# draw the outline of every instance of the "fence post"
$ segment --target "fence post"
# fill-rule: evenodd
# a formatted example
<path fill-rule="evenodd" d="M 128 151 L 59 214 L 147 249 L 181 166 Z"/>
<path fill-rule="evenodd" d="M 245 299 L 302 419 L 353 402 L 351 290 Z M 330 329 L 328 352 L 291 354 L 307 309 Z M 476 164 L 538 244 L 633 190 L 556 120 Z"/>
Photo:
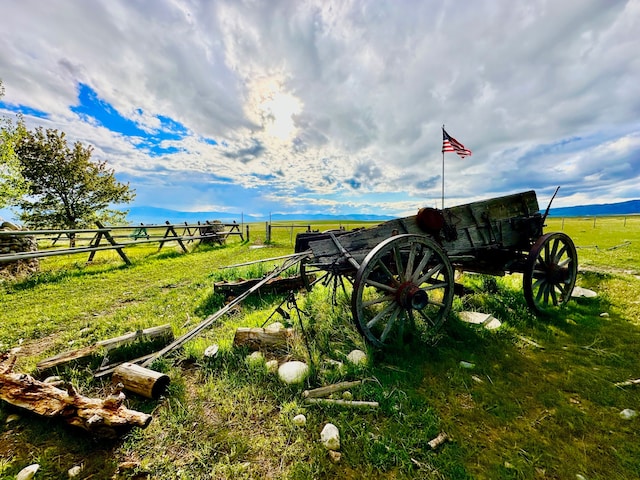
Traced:
<path fill-rule="evenodd" d="M 270 222 L 265 222 L 266 224 L 266 234 L 265 243 L 270 243 L 271 231 L 271 225 L 268 223 Z"/>
<path fill-rule="evenodd" d="M 249 224 L 247 224 L 246 227 L 246 241 L 249 242 L 250 240 L 249 228 Z"/>

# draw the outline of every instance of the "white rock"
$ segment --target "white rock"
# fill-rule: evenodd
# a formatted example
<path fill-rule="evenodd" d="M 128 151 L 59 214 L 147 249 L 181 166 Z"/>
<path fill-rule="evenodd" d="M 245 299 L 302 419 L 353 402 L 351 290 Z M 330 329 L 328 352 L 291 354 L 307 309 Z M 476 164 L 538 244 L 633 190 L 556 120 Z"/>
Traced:
<path fill-rule="evenodd" d="M 367 356 L 365 352 L 357 349 L 350 352 L 347 357 L 347 360 L 351 363 L 355 365 L 363 365 L 367 363 Z"/>
<path fill-rule="evenodd" d="M 270 331 L 278 331 L 285 328 L 283 324 L 279 322 L 274 322 L 266 327 L 265 330 Z"/>
<path fill-rule="evenodd" d="M 219 346 L 216 344 L 212 344 L 206 348 L 204 352 L 204 356 L 207 358 L 215 358 L 217 355 L 219 350 Z"/>
<path fill-rule="evenodd" d="M 63 379 L 59 376 L 50 376 L 46 378 L 45 378 L 43 382 L 43 383 L 56 384 L 63 382 Z"/>
<path fill-rule="evenodd" d="M 325 448 L 329 450 L 340 450 L 340 436 L 338 428 L 334 425 L 330 423 L 327 423 L 321 432 L 321 440 Z"/>
<path fill-rule="evenodd" d="M 625 409 L 620 412 L 620 416 L 624 419 L 630 419 L 636 416 L 637 416 L 637 412 L 635 410 L 629 409 Z"/>
<path fill-rule="evenodd" d="M 334 368 L 339 370 L 343 369 L 344 365 L 342 362 L 336 360 L 330 359 L 326 359 L 325 362 L 329 367 Z"/>
<path fill-rule="evenodd" d="M 69 478 L 74 478 L 78 476 L 82 473 L 83 469 L 83 465 L 76 465 L 68 470 L 68 474 Z"/>
<path fill-rule="evenodd" d="M 17 474 L 16 479 L 17 480 L 29 480 L 33 479 L 36 473 L 40 466 L 39 464 L 33 464 L 24 468 Z"/>
<path fill-rule="evenodd" d="M 609 317 L 609 313 L 605 312 L 604 312 L 600 314 L 600 317 L 604 318 L 608 318 Z"/>
<path fill-rule="evenodd" d="M 8 424 L 12 422 L 20 420 L 21 417 L 17 414 L 11 414 L 9 415 L 8 415 L 5 421 L 6 424 Z"/>
<path fill-rule="evenodd" d="M 251 365 L 255 365 L 264 361 L 264 357 L 262 353 L 260 351 L 256 351 L 247 356 L 245 360 L 247 364 Z"/>
<path fill-rule="evenodd" d="M 276 373 L 278 370 L 279 365 L 278 360 L 273 359 L 275 360 L 270 360 L 266 362 L 265 366 L 268 373 Z"/>
<path fill-rule="evenodd" d="M 593 298 L 597 297 L 597 293 L 591 290 L 577 286 L 576 285 L 572 291 L 571 296 L 575 298 L 580 297 L 589 298 Z"/>
<path fill-rule="evenodd" d="M 587 480 L 586 477 L 580 474 L 576 474 L 576 480 Z"/>
<path fill-rule="evenodd" d="M 299 414 L 292 418 L 292 420 L 293 424 L 299 427 L 301 427 L 305 425 L 306 423 L 306 418 L 304 414 Z"/>
<path fill-rule="evenodd" d="M 490 314 L 479 312 L 465 311 L 459 312 L 459 315 L 461 320 L 465 322 L 483 326 L 488 329 L 496 329 L 501 326 L 501 322 Z"/>
<path fill-rule="evenodd" d="M 284 382 L 288 384 L 302 383 L 307 377 L 309 372 L 309 366 L 303 362 L 297 361 L 284 362 L 279 368 L 278 371 L 279 378 Z"/>
<path fill-rule="evenodd" d="M 463 368 L 470 369 L 471 369 L 475 368 L 475 364 L 470 362 L 464 361 L 460 361 L 459 365 Z"/>
<path fill-rule="evenodd" d="M 329 457 L 333 464 L 334 463 L 340 463 L 341 459 L 341 453 L 337 451 L 331 450 L 329 450 Z"/>

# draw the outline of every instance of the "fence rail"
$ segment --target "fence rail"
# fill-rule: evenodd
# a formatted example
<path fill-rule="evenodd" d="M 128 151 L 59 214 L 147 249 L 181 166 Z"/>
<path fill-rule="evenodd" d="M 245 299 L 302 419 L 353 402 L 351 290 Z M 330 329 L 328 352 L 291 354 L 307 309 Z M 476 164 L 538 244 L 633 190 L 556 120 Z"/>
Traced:
<path fill-rule="evenodd" d="M 33 230 L 0 230 L 0 243 L 4 237 L 29 236 L 35 236 L 39 241 L 50 240 L 52 247 L 63 237 L 69 238 L 70 246 L 66 248 L 50 248 L 42 250 L 6 253 L 0 254 L 0 264 L 36 258 L 85 253 L 89 253 L 88 262 L 92 261 L 96 252 L 106 250 L 115 250 L 126 264 L 132 264 L 123 250 L 128 247 L 148 243 L 159 243 L 158 252 L 168 242 L 177 242 L 184 252 L 189 252 L 185 244 L 193 241 L 223 243 L 230 237 L 239 237 L 241 241 L 245 240 L 241 224 L 236 223 L 172 224 L 168 222 L 164 225 L 115 226 L 106 227 L 96 221 L 98 228 L 94 229 L 65 229 L 57 230 L 53 229 Z M 249 226 L 246 224 L 246 238 L 249 239 Z M 116 241 L 119 239 L 128 239 L 128 241 Z M 87 245 L 77 245 L 88 241 Z M 126 234 L 121 232 L 131 232 Z"/>

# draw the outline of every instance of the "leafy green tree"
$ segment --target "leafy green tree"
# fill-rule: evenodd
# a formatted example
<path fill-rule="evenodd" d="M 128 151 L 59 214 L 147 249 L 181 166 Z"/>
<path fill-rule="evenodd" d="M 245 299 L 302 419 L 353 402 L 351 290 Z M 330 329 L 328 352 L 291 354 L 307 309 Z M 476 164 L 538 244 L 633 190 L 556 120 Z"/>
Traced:
<path fill-rule="evenodd" d="M 74 143 L 72 147 L 68 146 L 64 133 L 54 129 L 44 130 L 40 127 L 33 131 L 27 131 L 16 145 L 15 151 L 22 168 L 22 174 L 29 183 L 28 194 L 17 203 L 21 210 L 19 217 L 24 224 L 32 228 L 57 228 L 74 229 L 90 227 L 97 220 L 118 223 L 125 219 L 126 212 L 109 209 L 111 205 L 131 202 L 136 193 L 126 184 L 118 182 L 115 178 L 113 170 L 108 168 L 105 161 L 91 161 L 92 146 L 85 147 L 79 142 Z"/>
<path fill-rule="evenodd" d="M 4 208 L 13 204 L 27 192 L 27 184 L 21 173 L 21 165 L 15 153 L 15 148 L 17 143 L 26 132 L 24 124 L 20 117 L 15 125 L 9 118 L 2 118 L 0 121 L 0 208 Z M 0 79 L 0 99 L 4 93 L 4 88 Z"/>

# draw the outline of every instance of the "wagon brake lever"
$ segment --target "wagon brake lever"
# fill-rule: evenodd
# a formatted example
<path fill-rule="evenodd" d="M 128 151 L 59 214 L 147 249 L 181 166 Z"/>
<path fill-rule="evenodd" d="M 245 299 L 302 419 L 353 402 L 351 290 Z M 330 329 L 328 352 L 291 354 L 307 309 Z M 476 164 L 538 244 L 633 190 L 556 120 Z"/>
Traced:
<path fill-rule="evenodd" d="M 548 215 L 549 214 L 551 205 L 558 192 L 560 188 L 560 186 L 558 186 L 555 191 L 550 201 L 542 218 L 542 225 L 545 222 Z"/>

